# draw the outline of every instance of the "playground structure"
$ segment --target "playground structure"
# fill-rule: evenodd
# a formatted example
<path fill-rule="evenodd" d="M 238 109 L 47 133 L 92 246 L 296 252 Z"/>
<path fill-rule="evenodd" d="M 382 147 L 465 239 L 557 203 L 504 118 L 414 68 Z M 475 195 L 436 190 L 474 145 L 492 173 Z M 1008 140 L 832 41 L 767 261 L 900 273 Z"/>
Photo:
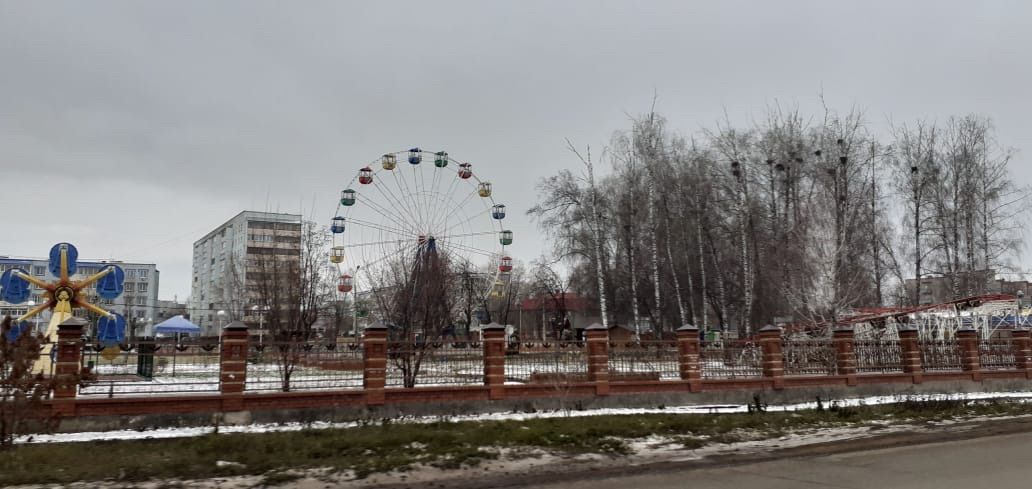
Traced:
<path fill-rule="evenodd" d="M 1032 317 L 1027 309 L 1022 307 L 1020 299 L 1012 295 L 1002 294 L 990 294 L 959 299 L 943 303 L 904 308 L 884 308 L 849 318 L 846 322 L 853 326 L 857 338 L 866 339 L 886 338 L 891 339 L 899 339 L 899 329 L 904 327 L 917 329 L 920 338 L 928 340 L 952 340 L 960 329 L 974 329 L 980 338 L 986 340 L 997 336 L 1003 331 L 1019 327 L 1032 327 Z"/>
<path fill-rule="evenodd" d="M 119 344 L 125 340 L 125 320 L 123 316 L 108 311 L 88 301 L 83 291 L 89 287 L 95 285 L 97 294 L 102 299 L 113 300 L 123 293 L 124 271 L 116 265 L 109 265 L 93 275 L 77 280 L 72 279 L 77 270 L 78 249 L 68 243 L 58 243 L 50 249 L 48 269 L 55 280 L 48 280 L 32 275 L 25 270 L 16 268 L 6 271 L 0 278 L 0 296 L 4 301 L 14 304 L 24 303 L 32 294 L 32 284 L 42 290 L 45 298 L 41 303 L 15 319 L 15 328 L 9 333 L 12 340 L 29 329 L 27 320 L 48 310 L 52 313 L 44 334 L 44 347 L 34 367 L 33 372 L 50 373 L 53 361 L 52 350 L 57 341 L 58 325 L 72 317 L 75 309 L 83 309 L 100 315 L 97 325 L 97 338 L 99 343 L 106 347 L 105 355 L 117 354 Z"/>

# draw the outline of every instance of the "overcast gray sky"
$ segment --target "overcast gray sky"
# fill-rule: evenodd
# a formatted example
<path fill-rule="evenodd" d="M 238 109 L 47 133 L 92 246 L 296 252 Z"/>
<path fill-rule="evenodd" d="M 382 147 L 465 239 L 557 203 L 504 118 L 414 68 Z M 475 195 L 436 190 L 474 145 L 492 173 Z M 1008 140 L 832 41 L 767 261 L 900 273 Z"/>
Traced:
<path fill-rule="evenodd" d="M 595 1 L 343 2 L 103 2 L 41 2 L 0 0 L 0 209 L 0 255 L 43 256 L 54 242 L 76 243 L 82 256 L 156 262 L 162 273 L 161 298 L 188 296 L 192 242 L 242 209 L 299 211 L 325 221 L 332 215 L 337 194 L 359 166 L 383 153 L 415 146 L 447 150 L 496 183 L 495 196 L 510 205 L 510 226 L 518 234 L 513 256 L 530 261 L 540 252 L 542 241 L 523 212 L 532 205 L 536 179 L 578 163 L 564 148 L 564 138 L 598 147 L 627 125 L 627 114 L 647 111 L 654 92 L 673 129 L 690 134 L 727 114 L 745 126 L 774 101 L 816 111 L 820 92 L 834 107 L 862 106 L 875 130 L 884 130 L 890 122 L 973 112 L 994 117 L 1001 143 L 1020 150 L 1014 165 L 1019 183 L 1032 183 L 1029 154 L 1032 143 L 1032 3 L 1025 1 L 945 2 L 782 2 Z"/>

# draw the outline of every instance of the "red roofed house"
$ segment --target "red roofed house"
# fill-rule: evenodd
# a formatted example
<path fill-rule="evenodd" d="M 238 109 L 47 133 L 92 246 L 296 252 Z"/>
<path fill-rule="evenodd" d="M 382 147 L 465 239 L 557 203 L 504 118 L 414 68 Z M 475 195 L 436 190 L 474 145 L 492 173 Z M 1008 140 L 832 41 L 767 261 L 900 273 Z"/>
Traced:
<path fill-rule="evenodd" d="M 578 331 L 594 322 L 598 322 L 600 317 L 598 307 L 594 302 L 569 291 L 555 296 L 545 295 L 524 299 L 519 305 L 519 318 L 516 326 L 517 332 L 522 340 L 541 340 L 543 334 L 545 339 L 555 339 L 558 328 L 560 334 L 570 339 L 576 339 Z M 565 310 L 565 322 L 559 319 Z"/>

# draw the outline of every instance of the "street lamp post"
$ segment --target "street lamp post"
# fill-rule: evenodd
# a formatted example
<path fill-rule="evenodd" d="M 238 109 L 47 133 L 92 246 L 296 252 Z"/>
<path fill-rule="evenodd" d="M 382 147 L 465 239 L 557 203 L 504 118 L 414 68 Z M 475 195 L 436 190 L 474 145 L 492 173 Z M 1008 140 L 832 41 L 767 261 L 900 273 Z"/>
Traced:
<path fill-rule="evenodd" d="M 38 315 L 33 317 L 33 327 L 32 334 L 38 334 Z M 36 302 L 30 299 L 26 304 L 28 310 L 32 310 L 36 306 Z"/>
<path fill-rule="evenodd" d="M 353 288 L 352 292 L 353 300 L 353 325 L 352 323 L 354 339 L 356 343 L 359 339 L 358 314 L 358 295 L 357 297 L 358 289 L 358 277 L 361 266 L 356 266 L 355 275 L 353 279 Z"/>
<path fill-rule="evenodd" d="M 225 317 L 227 314 L 225 310 L 219 310 L 216 314 L 218 322 L 219 336 L 221 337 L 222 333 L 222 329 L 224 325 Z"/>
<path fill-rule="evenodd" d="M 265 312 L 269 310 L 269 306 L 263 306 L 255 305 L 251 307 L 254 314 L 258 315 L 259 321 L 259 339 L 260 345 L 263 345 L 264 331 L 263 323 L 264 317 Z"/>

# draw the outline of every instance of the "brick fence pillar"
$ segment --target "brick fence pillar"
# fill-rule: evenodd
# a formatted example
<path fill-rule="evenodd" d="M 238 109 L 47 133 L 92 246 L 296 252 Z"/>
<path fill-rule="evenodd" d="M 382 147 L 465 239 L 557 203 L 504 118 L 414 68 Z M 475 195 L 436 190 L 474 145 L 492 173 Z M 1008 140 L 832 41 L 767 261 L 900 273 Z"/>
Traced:
<path fill-rule="evenodd" d="M 781 335 L 781 329 L 772 325 L 768 325 L 759 330 L 759 337 L 763 355 L 762 368 L 764 377 L 771 380 L 774 389 L 780 389 L 784 388 L 783 346 Z"/>
<path fill-rule="evenodd" d="M 364 328 L 363 345 L 363 386 L 365 393 L 367 406 L 377 406 L 385 404 L 385 393 L 387 358 L 387 327 L 378 321 Z"/>
<path fill-rule="evenodd" d="M 588 369 L 588 381 L 595 383 L 596 396 L 607 396 L 609 392 L 609 334 L 607 329 L 599 323 L 595 323 L 585 328 Z"/>
<path fill-rule="evenodd" d="M 1019 326 L 1012 331 L 1012 348 L 1015 358 L 1015 366 L 1017 370 L 1025 372 L 1026 378 L 1032 378 L 1032 348 L 1032 338 L 1030 338 L 1030 330 Z"/>
<path fill-rule="evenodd" d="M 493 322 L 482 327 L 484 368 L 484 383 L 488 388 L 489 400 L 501 400 L 505 398 L 505 367 L 506 341 L 506 326 Z"/>
<path fill-rule="evenodd" d="M 914 326 L 900 326 L 898 332 L 900 343 L 901 359 L 901 364 L 903 372 L 911 375 L 913 384 L 921 384 L 923 381 L 923 366 L 918 331 Z"/>
<path fill-rule="evenodd" d="M 220 391 L 222 395 L 222 410 L 228 412 L 244 410 L 243 396 L 246 386 L 246 368 L 249 349 L 249 331 L 246 324 L 237 321 L 226 325 L 223 329 L 221 337 L 220 364 Z"/>
<path fill-rule="evenodd" d="M 856 373 L 857 375 L 856 357 L 854 347 L 855 340 L 853 326 L 842 326 L 834 329 L 832 338 L 836 356 L 837 374 L 846 376 L 846 382 L 848 386 L 853 386 L 857 385 Z"/>
<path fill-rule="evenodd" d="M 964 371 L 972 373 L 972 380 L 976 381 L 980 381 L 982 377 L 981 373 L 979 343 L 978 331 L 973 328 L 961 328 L 956 333 L 956 339 L 960 349 L 961 359 L 961 366 Z"/>
<path fill-rule="evenodd" d="M 53 413 L 58 416 L 73 416 L 75 412 L 75 405 L 78 387 L 78 377 L 82 370 L 82 335 L 83 329 L 87 322 L 83 319 L 72 317 L 59 324 L 58 329 L 56 350 L 56 360 L 54 370 Z"/>
<path fill-rule="evenodd" d="M 701 391 L 700 345 L 699 330 L 695 325 L 687 324 L 677 329 L 678 355 L 680 378 L 688 382 L 689 392 L 697 392 Z"/>

